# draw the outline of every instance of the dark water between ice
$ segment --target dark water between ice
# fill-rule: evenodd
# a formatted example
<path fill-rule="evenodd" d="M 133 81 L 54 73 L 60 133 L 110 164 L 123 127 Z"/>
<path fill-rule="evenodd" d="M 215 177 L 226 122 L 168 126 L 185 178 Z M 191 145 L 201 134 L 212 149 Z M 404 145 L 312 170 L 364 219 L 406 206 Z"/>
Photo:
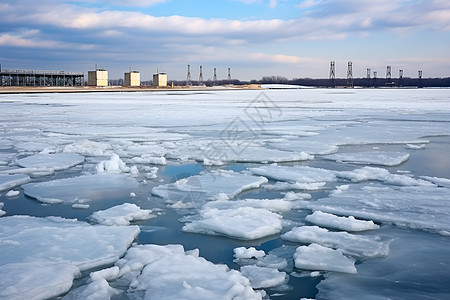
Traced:
<path fill-rule="evenodd" d="M 83 221 L 94 212 L 127 202 L 134 203 L 145 209 L 161 209 L 161 214 L 156 218 L 136 224 L 141 225 L 141 232 L 136 241 L 140 244 L 182 244 L 186 250 L 198 248 L 201 256 L 215 263 L 223 263 L 234 269 L 240 269 L 233 261 L 233 249 L 242 246 L 248 247 L 252 246 L 263 250 L 267 253 L 283 245 L 299 245 L 283 242 L 278 235 L 259 240 L 249 241 L 237 240 L 219 236 L 185 233 L 180 230 L 183 224 L 178 220 L 182 217 L 181 213 L 167 207 L 162 199 L 151 194 L 152 188 L 160 184 L 158 180 L 141 186 L 135 192 L 137 196 L 133 198 L 112 198 L 90 203 L 89 209 L 75 209 L 67 205 L 45 205 L 20 193 L 19 197 L 11 198 L 0 196 L 0 202 L 4 202 L 7 215 L 56 216 L 67 218 L 76 218 Z M 377 232 L 399 238 L 391 244 L 390 259 L 401 256 L 403 252 L 411 255 L 411 261 L 404 257 L 405 270 L 417 271 L 414 266 L 419 258 L 421 264 L 427 264 L 430 270 L 440 277 L 435 279 L 432 274 L 411 274 L 415 281 L 427 283 L 434 278 L 436 289 L 446 289 L 450 275 L 450 238 L 426 232 L 398 228 L 394 226 L 386 225 Z M 339 152 L 350 152 L 378 150 L 383 151 L 400 151 L 410 153 L 410 159 L 401 165 L 387 168 L 392 174 L 401 169 L 409 171 L 416 177 L 423 176 L 432 176 L 450 178 L 450 136 L 426 138 L 431 141 L 424 149 L 418 150 L 406 149 L 404 145 L 357 145 L 340 147 Z M 287 285 L 265 290 L 272 299 L 288 299 L 315 298 L 318 291 L 316 286 L 325 277 L 290 276 Z M 197 174 L 206 169 L 200 164 L 192 162 L 184 164 L 170 164 L 159 169 L 157 178 L 165 180 L 161 184 Z M 298 163 L 289 163 L 285 165 L 305 165 L 336 170 L 353 169 L 360 166 L 333 162 L 316 156 L 315 160 Z M 282 192 L 271 192 L 260 189 L 242 193 L 239 198 L 274 198 L 283 197 Z M 444 245 L 444 249 L 437 247 L 423 251 L 419 249 L 407 249 L 408 239 L 430 244 Z M 234 164 L 228 166 L 208 168 L 209 169 L 230 169 L 239 172 L 257 164 Z M 80 173 L 79 167 L 54 174 L 51 179 L 74 176 Z M 326 189 L 312 193 L 313 199 L 325 198 L 334 187 L 328 185 Z M 289 218 L 301 219 L 311 212 L 307 211 L 290 211 Z M 388 258 L 369 262 L 381 266 L 390 262 Z M 74 286 L 82 284 L 86 278 L 76 279 Z M 115 299 L 127 298 L 125 293 Z M 407 288 L 398 284 L 397 289 Z M 301 275 L 296 271 L 293 275 Z"/>

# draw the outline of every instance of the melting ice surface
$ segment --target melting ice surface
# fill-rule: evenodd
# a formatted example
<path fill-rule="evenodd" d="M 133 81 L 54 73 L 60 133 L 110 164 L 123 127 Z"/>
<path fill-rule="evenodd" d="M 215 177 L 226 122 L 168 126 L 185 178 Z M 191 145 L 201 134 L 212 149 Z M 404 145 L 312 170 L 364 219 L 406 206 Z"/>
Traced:
<path fill-rule="evenodd" d="M 355 90 L 298 89 L 294 90 L 177 92 L 169 93 L 120 93 L 0 95 L 0 298 L 26 298 L 45 299 L 60 296 L 64 299 L 229 299 L 294 299 L 403 298 L 413 295 L 423 298 L 443 298 L 449 294 L 450 208 L 449 197 L 450 95 L 448 90 L 405 89 Z"/>

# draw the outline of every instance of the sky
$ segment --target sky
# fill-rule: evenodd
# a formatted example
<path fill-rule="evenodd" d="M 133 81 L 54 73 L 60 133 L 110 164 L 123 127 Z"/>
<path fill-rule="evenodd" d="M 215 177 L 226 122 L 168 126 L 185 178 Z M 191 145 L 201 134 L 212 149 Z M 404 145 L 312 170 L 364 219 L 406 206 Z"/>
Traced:
<path fill-rule="evenodd" d="M 377 72 L 379 78 L 385 76 L 387 65 L 392 66 L 392 77 L 397 77 L 401 68 L 405 77 L 417 77 L 418 70 L 423 70 L 423 77 L 450 77 L 450 1 L 446 0 L 215 0 L 35 0 L 1 0 L 0 5 L 0 64 L 3 69 L 54 70 L 85 72 L 99 68 L 108 69 L 110 79 L 123 78 L 123 74 L 131 69 L 141 71 L 141 80 L 149 80 L 155 72 L 167 72 L 169 80 L 186 80 L 187 65 L 191 66 L 192 80 L 199 79 L 199 66 L 203 66 L 204 80 L 213 79 L 213 69 L 217 68 L 217 79 L 225 79 L 229 67 L 233 79 L 248 80 L 271 76 L 281 76 L 289 78 L 329 78 L 331 60 L 336 62 L 336 78 L 347 77 L 347 61 L 353 61 L 353 77 L 366 77 L 367 68 Z"/>

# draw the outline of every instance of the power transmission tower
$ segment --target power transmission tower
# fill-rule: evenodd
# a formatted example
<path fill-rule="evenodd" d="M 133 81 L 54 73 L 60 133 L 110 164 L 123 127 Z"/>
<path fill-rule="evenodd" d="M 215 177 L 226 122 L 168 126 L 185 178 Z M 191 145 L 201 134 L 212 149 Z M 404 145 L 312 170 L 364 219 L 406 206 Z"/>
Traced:
<path fill-rule="evenodd" d="M 403 71 L 401 68 L 399 71 L 399 81 L 398 86 L 403 86 Z"/>
<path fill-rule="evenodd" d="M 352 62 L 350 61 L 348 62 L 347 79 L 347 87 L 349 87 L 353 88 L 353 79 Z"/>
<path fill-rule="evenodd" d="M 422 70 L 419 70 L 418 73 L 418 87 L 421 88 L 422 88 Z"/>
<path fill-rule="evenodd" d="M 228 68 L 228 74 L 227 79 L 228 83 L 231 83 L 231 68 Z"/>
<path fill-rule="evenodd" d="M 203 84 L 203 77 L 202 66 L 200 66 L 200 69 L 199 82 L 200 85 Z"/>
<path fill-rule="evenodd" d="M 188 65 L 188 69 L 187 78 L 186 84 L 187 86 L 191 86 L 191 78 L 190 65 Z"/>
<path fill-rule="evenodd" d="M 330 66 L 330 74 L 329 76 L 330 86 L 334 88 L 335 86 L 335 61 L 331 61 Z"/>
<path fill-rule="evenodd" d="M 213 83 L 213 85 L 216 85 L 217 83 L 217 79 L 216 68 L 214 68 Z"/>

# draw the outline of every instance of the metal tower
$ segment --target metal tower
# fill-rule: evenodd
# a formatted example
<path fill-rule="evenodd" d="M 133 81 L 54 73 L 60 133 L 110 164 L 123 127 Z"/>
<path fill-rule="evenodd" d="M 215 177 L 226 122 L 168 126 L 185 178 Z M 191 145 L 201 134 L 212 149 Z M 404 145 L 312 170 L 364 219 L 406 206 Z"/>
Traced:
<path fill-rule="evenodd" d="M 353 77 L 352 66 L 352 62 L 350 61 L 348 62 L 347 79 L 347 87 L 349 87 L 353 88 Z"/>
<path fill-rule="evenodd" d="M 391 80 L 391 66 L 387 66 L 386 71 L 386 78 L 387 80 Z"/>
<path fill-rule="evenodd" d="M 421 88 L 422 88 L 422 70 L 419 70 L 418 73 L 418 87 Z"/>
<path fill-rule="evenodd" d="M 335 61 L 331 61 L 330 66 L 330 73 L 329 78 L 331 87 L 335 87 Z"/>
<path fill-rule="evenodd" d="M 188 65 L 188 69 L 187 78 L 186 84 L 187 86 L 191 86 L 191 78 L 190 65 Z"/>
<path fill-rule="evenodd" d="M 199 80 L 199 84 L 203 84 L 203 75 L 202 66 L 200 66 L 200 71 Z"/>
<path fill-rule="evenodd" d="M 214 68 L 213 83 L 215 86 L 217 83 L 217 79 L 216 68 Z"/>
<path fill-rule="evenodd" d="M 403 71 L 401 68 L 399 71 L 399 79 L 398 86 L 403 86 Z"/>
<path fill-rule="evenodd" d="M 421 79 L 422 79 L 422 70 L 419 70 L 418 73 L 418 78 Z"/>
<path fill-rule="evenodd" d="M 231 68 L 228 68 L 228 73 L 227 80 L 229 84 L 231 81 Z"/>

